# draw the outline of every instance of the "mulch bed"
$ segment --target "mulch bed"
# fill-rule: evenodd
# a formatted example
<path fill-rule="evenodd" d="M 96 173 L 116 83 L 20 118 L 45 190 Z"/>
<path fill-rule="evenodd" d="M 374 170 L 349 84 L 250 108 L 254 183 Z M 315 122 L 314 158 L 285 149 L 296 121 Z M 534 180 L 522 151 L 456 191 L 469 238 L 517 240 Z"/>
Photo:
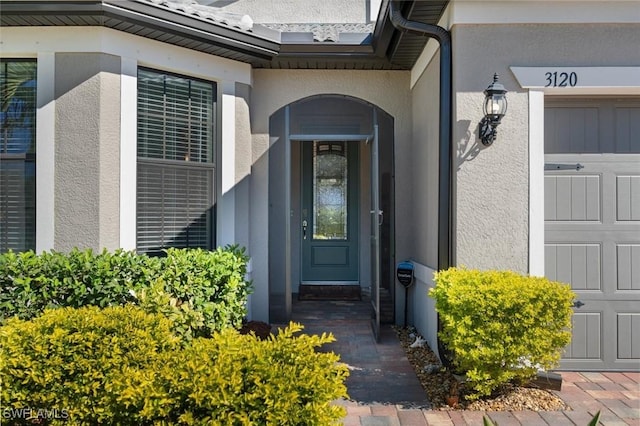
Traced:
<path fill-rule="evenodd" d="M 417 376 L 423 387 L 434 409 L 449 410 L 454 409 L 488 411 L 505 411 L 520 410 L 547 411 L 566 410 L 571 409 L 558 396 L 549 391 L 531 386 L 506 385 L 500 389 L 491 397 L 469 402 L 464 399 L 464 385 L 452 372 L 441 365 L 440 361 L 426 343 L 422 346 L 415 348 L 409 346 L 415 341 L 417 334 L 414 328 L 394 327 L 402 346 L 405 350 L 408 359 L 413 366 Z M 456 389 L 459 395 L 458 402 L 447 401 L 447 399 Z"/>
<path fill-rule="evenodd" d="M 239 331 L 241 335 L 242 334 L 255 334 L 260 340 L 264 340 L 268 338 L 271 333 L 272 327 L 270 324 L 264 322 L 258 321 L 248 321 L 243 324 Z"/>

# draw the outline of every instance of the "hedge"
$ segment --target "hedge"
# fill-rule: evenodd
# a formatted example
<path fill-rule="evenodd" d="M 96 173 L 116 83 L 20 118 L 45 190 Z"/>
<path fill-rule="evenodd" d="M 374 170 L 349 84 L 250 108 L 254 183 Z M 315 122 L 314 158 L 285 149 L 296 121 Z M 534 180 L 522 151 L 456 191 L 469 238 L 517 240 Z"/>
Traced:
<path fill-rule="evenodd" d="M 430 296 L 436 300 L 436 307 L 443 325 L 439 335 L 448 350 L 452 352 L 454 365 L 462 372 L 466 372 L 467 382 L 472 391 L 466 398 L 473 399 L 490 394 L 500 386 L 510 381 L 526 381 L 534 377 L 539 369 L 547 370 L 557 367 L 563 350 L 570 341 L 571 329 L 572 304 L 575 296 L 568 285 L 550 281 L 545 278 L 524 276 L 508 271 L 481 271 L 452 268 L 435 274 L 436 286 L 430 290 Z"/>
<path fill-rule="evenodd" d="M 189 307 L 202 315 L 202 323 L 196 331 L 200 335 L 209 335 L 214 331 L 229 327 L 239 327 L 246 314 L 246 299 L 251 290 L 251 283 L 245 280 L 248 258 L 243 249 L 234 246 L 212 251 L 197 249 L 167 249 L 165 257 L 152 257 L 123 250 L 95 252 L 91 250 L 73 250 L 68 253 L 51 251 L 37 254 L 32 251 L 21 253 L 10 252 L 0 255 L 0 318 L 18 317 L 24 319 L 34 318 L 48 308 L 94 306 L 120 306 L 130 303 L 141 304 L 141 294 L 157 291 L 159 282 L 174 307 Z"/>
<path fill-rule="evenodd" d="M 344 381 L 348 374 L 346 366 L 338 362 L 338 355 L 316 351 L 318 347 L 334 340 L 331 335 L 313 336 L 296 334 L 303 328 L 295 323 L 264 341 L 252 335 L 243 335 L 231 328 L 213 334 L 212 338 L 196 338 L 186 347 L 171 333 L 169 321 L 162 315 L 145 313 L 141 308 L 130 306 L 101 308 L 91 307 L 48 310 L 32 320 L 10 319 L 0 330 L 0 355 L 1 405 L 6 413 L 20 413 L 20 407 L 29 407 L 51 413 L 64 413 L 66 418 L 53 419 L 51 423 L 145 425 L 149 424 L 222 425 L 326 425 L 337 423 L 345 414 L 344 409 L 331 403 L 336 399 L 347 396 Z"/>

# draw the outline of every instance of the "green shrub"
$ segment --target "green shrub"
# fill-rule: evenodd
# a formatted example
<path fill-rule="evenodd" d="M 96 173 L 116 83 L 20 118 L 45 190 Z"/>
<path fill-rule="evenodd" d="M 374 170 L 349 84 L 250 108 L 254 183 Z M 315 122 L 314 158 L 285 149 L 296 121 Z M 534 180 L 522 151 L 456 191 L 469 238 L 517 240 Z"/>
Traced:
<path fill-rule="evenodd" d="M 337 423 L 346 413 L 343 408 L 332 404 L 335 399 L 347 396 L 344 381 L 348 374 L 346 366 L 338 362 L 338 355 L 318 352 L 316 348 L 333 340 L 332 336 L 294 335 L 303 327 L 291 323 L 288 328 L 269 339 L 263 341 L 251 335 L 242 335 L 233 329 L 226 329 L 209 339 L 199 338 L 177 356 L 170 356 L 156 373 L 153 381 L 127 374 L 127 387 L 131 392 L 123 395 L 123 402 L 141 407 L 140 415 L 146 422 L 167 419 L 172 423 L 205 425 L 212 424 L 247 425 L 328 425 Z M 162 388 L 168 393 L 154 392 Z"/>
<path fill-rule="evenodd" d="M 0 255 L 0 313 L 4 318 L 15 316 L 25 319 L 32 318 L 48 308 L 66 307 L 122 305 L 134 300 L 129 290 L 148 281 L 148 277 L 160 269 L 158 260 L 121 250 L 110 253 L 106 251 L 95 253 L 91 249 L 82 251 L 74 249 L 67 253 L 51 251 L 37 255 L 32 251 L 20 253 L 10 252 Z"/>
<path fill-rule="evenodd" d="M 28 407 L 69 412 L 71 422 L 98 424 L 136 423 L 136 413 L 120 401 L 120 394 L 125 391 L 122 376 L 128 372 L 146 372 L 158 364 L 160 355 L 177 347 L 178 339 L 170 332 L 170 321 L 160 315 L 147 314 L 139 308 L 130 305 L 123 307 L 110 307 L 103 309 L 96 307 L 52 309 L 29 321 L 12 318 L 0 330 L 0 345 L 3 349 L 0 354 L 1 406 L 18 409 Z"/>
<path fill-rule="evenodd" d="M 143 310 L 148 313 L 160 314 L 171 320 L 171 328 L 174 333 L 182 339 L 185 343 L 191 340 L 196 333 L 204 327 L 204 318 L 203 313 L 195 310 L 190 300 L 184 302 L 174 297 L 165 290 L 165 286 L 162 279 L 158 279 L 147 288 L 145 288 L 136 293 L 137 304 Z"/>
<path fill-rule="evenodd" d="M 202 315 L 202 323 L 198 329 L 190 329 L 200 335 L 209 335 L 214 331 L 230 326 L 239 327 L 246 312 L 246 300 L 252 285 L 245 280 L 248 258 L 243 249 L 234 246 L 212 251 L 197 249 L 168 249 L 165 257 L 156 258 L 121 250 L 97 253 L 75 249 L 68 253 L 50 251 L 37 256 L 34 252 L 16 253 L 11 252 L 0 255 L 0 318 L 16 316 L 23 319 L 33 318 L 48 308 L 67 307 L 123 305 L 130 302 L 140 303 L 139 296 L 143 290 L 154 292 L 151 287 L 159 281 L 163 282 L 169 297 L 162 299 L 183 309 L 190 308 Z M 149 312 L 160 312 L 157 306 Z"/>
<path fill-rule="evenodd" d="M 10 408 L 30 407 L 68 412 L 72 424 L 111 424 L 134 425 L 156 424 L 295 425 L 326 425 L 336 423 L 345 413 L 343 408 L 331 404 L 335 399 L 346 396 L 345 379 L 349 372 L 335 354 L 315 351 L 318 347 L 333 340 L 331 335 L 314 336 L 300 335 L 301 326 L 293 324 L 265 341 L 227 329 L 208 338 L 195 338 L 185 347 L 171 334 L 169 321 L 163 315 L 149 314 L 134 306 L 99 309 L 95 307 L 50 310 L 30 321 L 11 319 L 0 330 L 0 378 L 2 386 L 0 406 Z"/>
<path fill-rule="evenodd" d="M 568 286 L 537 277 L 527 277 L 511 272 L 489 271 L 485 272 L 452 268 L 435 274 L 436 286 L 429 293 L 434 298 L 443 326 L 440 337 L 446 346 L 453 354 L 453 362 L 462 371 L 466 372 L 468 384 L 473 391 L 466 398 L 473 399 L 490 394 L 501 385 L 513 380 L 529 380 L 535 376 L 539 368 L 550 369 L 557 366 L 563 349 L 569 343 L 573 300 L 575 296 Z"/>
<path fill-rule="evenodd" d="M 246 315 L 246 301 L 251 289 L 250 283 L 245 281 L 248 258 L 243 249 L 236 246 L 231 246 L 224 249 L 218 249 L 212 252 L 199 249 L 184 250 L 180 249 L 168 249 L 166 257 L 162 259 L 162 272 L 160 277 L 165 283 L 166 291 L 176 297 L 179 301 L 192 303 L 195 310 L 202 313 L 204 317 L 204 328 L 200 334 L 209 335 L 214 331 L 218 331 L 226 327 L 232 327 L 239 328 L 242 324 L 242 320 Z"/>

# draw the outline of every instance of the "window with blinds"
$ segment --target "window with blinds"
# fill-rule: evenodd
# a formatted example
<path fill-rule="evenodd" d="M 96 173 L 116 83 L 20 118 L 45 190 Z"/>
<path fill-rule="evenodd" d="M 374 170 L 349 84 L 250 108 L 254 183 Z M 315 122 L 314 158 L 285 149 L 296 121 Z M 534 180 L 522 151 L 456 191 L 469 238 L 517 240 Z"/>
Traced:
<path fill-rule="evenodd" d="M 216 87 L 214 83 L 147 69 L 138 69 L 137 181 L 137 248 L 140 253 L 159 254 L 165 248 L 171 247 L 188 248 L 211 248 L 213 243 L 214 167 L 214 157 L 215 112 Z"/>
<path fill-rule="evenodd" d="M 36 113 L 36 62 L 32 60 L 16 59 L 2 59 L 0 63 L 0 241 L 0 252 L 12 251 L 26 251 L 35 248 L 35 185 L 35 135 Z"/>

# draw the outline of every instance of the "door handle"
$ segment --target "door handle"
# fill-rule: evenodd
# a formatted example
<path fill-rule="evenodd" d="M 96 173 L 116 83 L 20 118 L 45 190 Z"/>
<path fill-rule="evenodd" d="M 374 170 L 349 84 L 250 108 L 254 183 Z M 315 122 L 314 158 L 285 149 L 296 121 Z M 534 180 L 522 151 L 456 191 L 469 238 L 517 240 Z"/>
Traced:
<path fill-rule="evenodd" d="M 378 213 L 378 225 L 380 226 L 383 224 L 384 220 L 384 214 L 383 210 L 378 210 L 377 215 Z M 372 215 L 376 213 L 376 211 L 372 210 L 370 212 Z"/>
<path fill-rule="evenodd" d="M 302 225 L 303 239 L 305 240 L 307 239 L 307 235 L 306 237 L 308 223 L 307 220 L 303 220 Z"/>
<path fill-rule="evenodd" d="M 574 308 L 580 308 L 586 304 L 579 300 L 578 300 L 574 302 L 573 305 Z"/>

